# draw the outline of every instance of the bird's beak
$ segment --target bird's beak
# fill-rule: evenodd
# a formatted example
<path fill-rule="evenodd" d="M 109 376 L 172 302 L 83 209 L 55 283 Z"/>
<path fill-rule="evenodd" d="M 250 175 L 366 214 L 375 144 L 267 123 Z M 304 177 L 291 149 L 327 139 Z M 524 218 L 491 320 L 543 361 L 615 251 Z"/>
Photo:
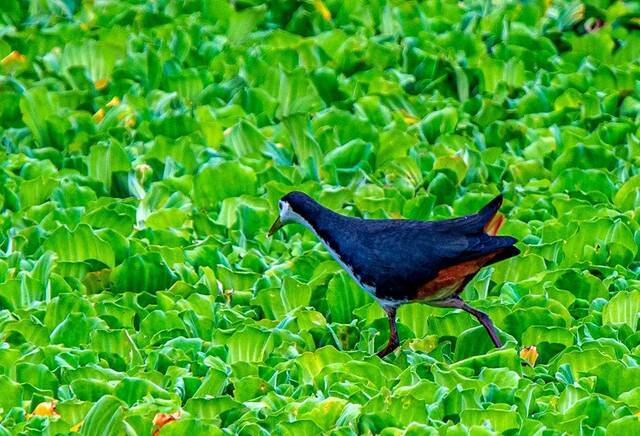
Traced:
<path fill-rule="evenodd" d="M 268 232 L 268 236 L 270 237 L 271 236 L 277 231 L 284 226 L 284 224 L 281 220 L 279 216 L 275 221 L 271 227 Z"/>

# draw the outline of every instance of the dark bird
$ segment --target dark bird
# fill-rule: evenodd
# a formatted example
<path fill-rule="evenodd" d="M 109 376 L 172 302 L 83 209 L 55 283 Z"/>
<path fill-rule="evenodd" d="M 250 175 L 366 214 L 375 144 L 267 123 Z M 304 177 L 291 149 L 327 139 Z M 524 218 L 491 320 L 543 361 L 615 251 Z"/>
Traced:
<path fill-rule="evenodd" d="M 383 306 L 389 318 L 390 334 L 388 345 L 378 354 L 382 357 L 394 350 L 399 345 L 394 316 L 399 305 L 410 302 L 423 302 L 433 306 L 462 309 L 477 318 L 486 330 L 496 347 L 503 346 L 488 315 L 468 305 L 460 298 L 460 294 L 466 285 L 483 267 L 517 255 L 520 251 L 514 245 L 517 241 L 514 237 L 496 235 L 505 218 L 498 212 L 503 200 L 502 194 L 497 196 L 477 213 L 457 218 L 435 221 L 423 221 L 392 219 L 363 219 L 344 216 L 324 207 L 304 193 L 294 191 L 287 194 L 279 202 L 279 216 L 269 231 L 269 236 L 288 223 L 301 223 L 314 233 L 340 265 L 368 292 Z"/>

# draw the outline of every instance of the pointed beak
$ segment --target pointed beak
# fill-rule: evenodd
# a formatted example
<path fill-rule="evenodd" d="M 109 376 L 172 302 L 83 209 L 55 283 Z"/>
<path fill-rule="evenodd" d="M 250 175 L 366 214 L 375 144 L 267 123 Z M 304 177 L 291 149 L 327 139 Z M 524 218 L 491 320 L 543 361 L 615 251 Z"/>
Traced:
<path fill-rule="evenodd" d="M 281 228 L 285 225 L 284 224 L 281 220 L 279 216 L 275 221 L 271 227 L 268 232 L 268 236 L 270 237 L 271 236 Z"/>

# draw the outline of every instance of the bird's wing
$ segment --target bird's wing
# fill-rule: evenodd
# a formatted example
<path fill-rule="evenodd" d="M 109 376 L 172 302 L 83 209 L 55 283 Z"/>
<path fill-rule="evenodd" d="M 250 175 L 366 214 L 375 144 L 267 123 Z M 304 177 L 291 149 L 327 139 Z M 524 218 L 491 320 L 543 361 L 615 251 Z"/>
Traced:
<path fill-rule="evenodd" d="M 483 232 L 470 235 L 454 231 L 446 232 L 434 231 L 434 228 L 426 223 L 407 221 L 386 222 L 380 221 L 380 225 L 369 225 L 366 231 L 352 232 L 349 243 L 352 248 L 349 260 L 355 272 L 367 283 L 375 287 L 383 298 L 385 293 L 396 298 L 412 298 L 416 290 L 437 276 L 440 271 L 446 268 L 490 254 L 508 249 L 504 254 L 492 259 L 491 263 L 517 254 L 517 249 L 513 246 L 517 241 L 513 238 L 505 236 L 492 236 Z"/>
<path fill-rule="evenodd" d="M 448 220 L 426 222 L 406 220 L 365 220 L 340 216 L 320 221 L 318 225 L 318 233 L 353 271 L 363 284 L 374 287 L 379 292 L 392 294 L 398 298 L 415 295 L 414 292 L 426 283 L 436 277 L 441 270 L 513 246 L 517 240 L 509 237 L 494 237 L 497 227 L 492 224 L 502 201 L 502 196 L 498 196 L 489 203 L 476 214 Z M 513 248 L 497 257 L 495 261 L 517 254 L 517 249 Z"/>
<path fill-rule="evenodd" d="M 436 276 L 439 270 L 455 261 L 469 248 L 469 241 L 462 235 L 436 233 L 424 228 L 424 223 L 405 221 L 379 221 L 368 225 L 366 229 L 360 228 L 359 231 L 346 232 L 338 241 L 340 245 L 337 249 L 344 252 L 355 273 L 361 277 L 363 281 L 379 289 L 385 289 L 392 292 L 412 291 L 421 284 Z"/>

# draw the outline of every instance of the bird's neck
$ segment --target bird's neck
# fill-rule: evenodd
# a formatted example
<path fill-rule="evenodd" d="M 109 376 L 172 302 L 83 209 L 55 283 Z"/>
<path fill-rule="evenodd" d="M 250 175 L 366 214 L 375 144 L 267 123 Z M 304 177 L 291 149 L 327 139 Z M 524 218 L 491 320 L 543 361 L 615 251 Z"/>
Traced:
<path fill-rule="evenodd" d="M 315 205 L 303 214 L 298 212 L 295 221 L 307 227 L 321 242 L 332 256 L 351 276 L 364 290 L 375 296 L 375 288 L 364 282 L 360 276 L 354 271 L 352 266 L 349 261 L 349 253 L 344 251 L 346 241 L 353 239 L 353 235 L 350 233 L 353 229 L 353 218 L 341 215 L 316 203 Z"/>
<path fill-rule="evenodd" d="M 326 232 L 339 225 L 346 217 L 343 216 L 315 202 L 306 204 L 297 210 L 293 211 L 292 220 L 303 225 L 318 235 L 324 242 L 326 239 Z"/>

